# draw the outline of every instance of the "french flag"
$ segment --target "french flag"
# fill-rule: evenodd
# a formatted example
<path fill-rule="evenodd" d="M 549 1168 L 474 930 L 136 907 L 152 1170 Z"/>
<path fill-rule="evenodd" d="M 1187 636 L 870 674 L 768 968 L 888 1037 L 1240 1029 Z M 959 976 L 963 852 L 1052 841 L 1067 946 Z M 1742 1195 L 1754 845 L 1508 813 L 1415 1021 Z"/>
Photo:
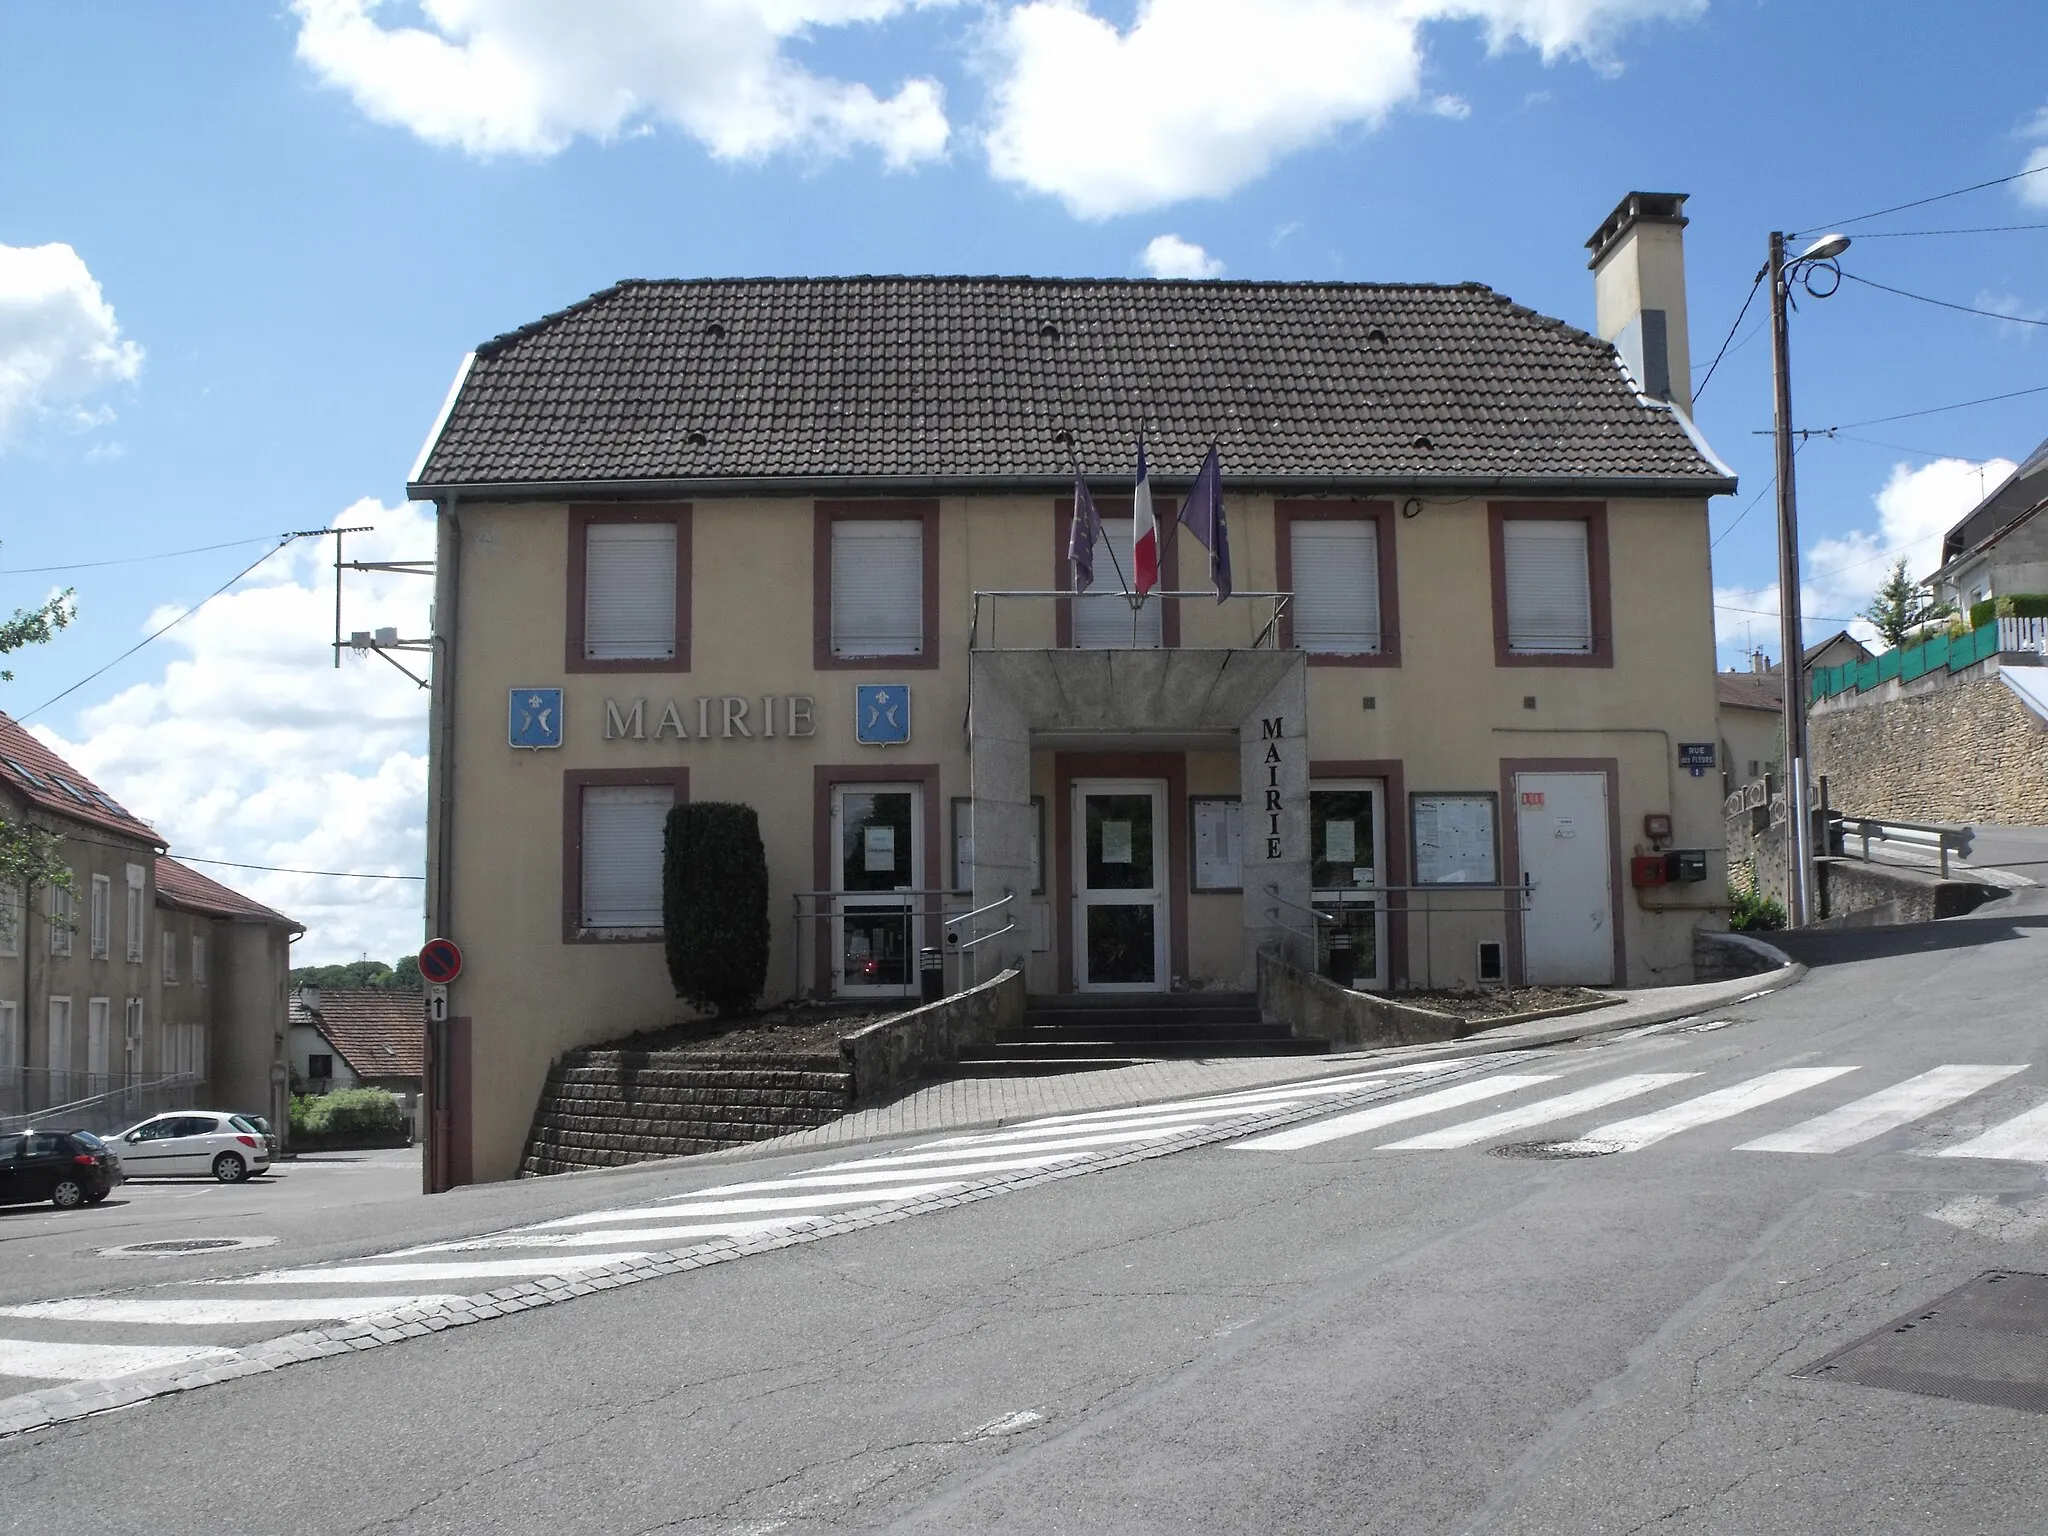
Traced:
<path fill-rule="evenodd" d="M 1136 595 L 1143 596 L 1159 586 L 1160 552 L 1159 533 L 1154 513 L 1143 439 L 1141 435 L 1138 445 L 1137 477 L 1133 505 L 1134 557 L 1134 584 Z"/>

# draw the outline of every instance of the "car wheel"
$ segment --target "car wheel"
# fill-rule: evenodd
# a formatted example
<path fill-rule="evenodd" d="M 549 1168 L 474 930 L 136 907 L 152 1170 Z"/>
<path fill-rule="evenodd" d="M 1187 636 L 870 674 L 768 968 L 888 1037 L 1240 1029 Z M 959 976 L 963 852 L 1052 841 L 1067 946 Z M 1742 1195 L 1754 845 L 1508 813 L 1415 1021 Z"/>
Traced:
<path fill-rule="evenodd" d="M 57 1180 L 51 1190 L 51 1202 L 60 1209 L 72 1209 L 83 1203 L 87 1197 L 85 1186 L 76 1179 L 65 1177 Z"/>
<path fill-rule="evenodd" d="M 230 1184 L 242 1181 L 246 1176 L 247 1170 L 246 1165 L 238 1155 L 230 1152 L 223 1152 L 213 1162 L 212 1171 L 215 1178 L 223 1183 Z"/>

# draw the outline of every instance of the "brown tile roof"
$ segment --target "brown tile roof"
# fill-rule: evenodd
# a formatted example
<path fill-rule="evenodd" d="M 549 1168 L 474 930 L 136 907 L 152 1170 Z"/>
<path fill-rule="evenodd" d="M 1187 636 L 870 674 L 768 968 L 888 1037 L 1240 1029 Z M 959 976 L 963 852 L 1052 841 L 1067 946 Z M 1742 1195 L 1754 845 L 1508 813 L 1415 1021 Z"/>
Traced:
<path fill-rule="evenodd" d="M 1230 479 L 1279 488 L 1379 484 L 1425 490 L 1433 484 L 1537 489 L 1600 484 L 1701 494 L 1733 490 L 1733 481 L 1698 449 L 1671 412 L 1639 399 L 1611 345 L 1481 286 L 950 277 L 627 281 L 481 346 L 413 484 L 414 491 L 650 484 L 701 488 L 1062 486 L 1070 475 L 1064 431 L 1102 483 L 1129 470 L 1142 421 L 1156 475 L 1189 478 L 1214 437 Z"/>
<path fill-rule="evenodd" d="M 424 998 L 416 991 L 322 988 L 319 1015 L 308 1013 L 295 991 L 291 999 L 290 1022 L 316 1027 L 360 1078 L 423 1077 L 424 1068 Z"/>
<path fill-rule="evenodd" d="M 72 820 L 87 823 L 160 848 L 166 845 L 161 835 L 106 794 L 6 714 L 0 712 L 0 779 L 15 793 L 38 808 Z"/>
<path fill-rule="evenodd" d="M 223 885 L 168 856 L 158 856 L 155 869 L 157 900 L 161 904 L 211 916 L 230 918 L 251 918 L 287 926 L 303 932 L 303 926 L 290 918 Z"/>
<path fill-rule="evenodd" d="M 1720 706 L 1775 711 L 1783 708 L 1783 679 L 1780 673 L 1721 672 L 1716 674 L 1717 701 Z"/>

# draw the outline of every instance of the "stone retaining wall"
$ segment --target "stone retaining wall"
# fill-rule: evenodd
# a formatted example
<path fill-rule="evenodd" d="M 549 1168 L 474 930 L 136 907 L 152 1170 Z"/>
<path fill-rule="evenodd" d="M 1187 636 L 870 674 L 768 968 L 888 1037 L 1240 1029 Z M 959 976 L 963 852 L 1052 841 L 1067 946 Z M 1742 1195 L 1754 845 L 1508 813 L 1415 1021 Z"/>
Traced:
<path fill-rule="evenodd" d="M 1295 1038 L 1324 1040 L 1341 1047 L 1416 1045 L 1460 1038 L 1480 1027 L 1454 1015 L 1399 1002 L 1377 995 L 1343 988 L 1321 976 L 1300 969 L 1266 952 L 1258 959 L 1258 992 L 1261 1021 L 1287 1024 Z"/>
<path fill-rule="evenodd" d="M 839 1040 L 839 1051 L 855 1098 L 868 1100 L 952 1068 L 968 1048 L 984 1044 L 1001 1032 L 1022 1025 L 1027 993 L 1022 970 L 1007 969 L 989 981 L 942 1000 L 875 1023 Z"/>
<path fill-rule="evenodd" d="M 1816 704 L 1808 719 L 1815 773 L 1828 776 L 1830 804 L 1845 813 L 1913 820 L 2033 825 L 2048 822 L 2048 729 L 1998 677 L 1992 662 L 1957 675 L 1942 673 Z"/>
<path fill-rule="evenodd" d="M 1790 963 L 1789 957 L 1763 940 L 1744 934 L 1701 929 L 1694 934 L 1694 970 L 1696 983 L 1716 982 L 1772 972 Z"/>

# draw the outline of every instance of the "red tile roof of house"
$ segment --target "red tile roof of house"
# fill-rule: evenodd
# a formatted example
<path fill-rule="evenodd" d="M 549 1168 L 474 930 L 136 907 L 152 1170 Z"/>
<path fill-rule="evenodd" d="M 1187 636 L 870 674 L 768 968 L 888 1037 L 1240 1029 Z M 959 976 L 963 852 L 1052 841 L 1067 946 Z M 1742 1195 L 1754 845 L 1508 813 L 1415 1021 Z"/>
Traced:
<path fill-rule="evenodd" d="M 160 848 L 167 846 L 163 837 L 49 749 L 12 718 L 0 712 L 0 778 L 20 797 L 38 808 L 75 821 L 84 822 Z"/>
<path fill-rule="evenodd" d="M 322 988 L 319 1015 L 310 1014 L 294 992 L 289 1016 L 293 1025 L 311 1025 L 329 1041 L 359 1078 L 371 1079 L 424 1076 L 424 998 L 418 991 Z"/>
<path fill-rule="evenodd" d="M 230 918 L 250 918 L 289 926 L 303 933 L 303 925 L 278 912 L 215 881 L 168 856 L 159 856 L 156 861 L 156 890 L 159 903 L 210 916 Z"/>

